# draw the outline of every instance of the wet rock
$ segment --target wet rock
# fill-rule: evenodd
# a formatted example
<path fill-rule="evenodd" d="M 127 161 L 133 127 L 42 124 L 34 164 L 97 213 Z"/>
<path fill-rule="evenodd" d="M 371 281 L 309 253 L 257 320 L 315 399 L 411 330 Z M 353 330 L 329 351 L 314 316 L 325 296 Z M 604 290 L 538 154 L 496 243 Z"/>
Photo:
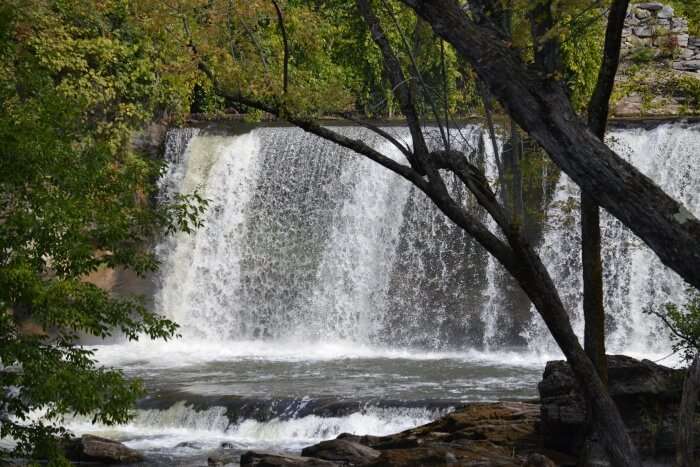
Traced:
<path fill-rule="evenodd" d="M 83 435 L 82 437 L 70 440 L 65 447 L 65 453 L 67 458 L 72 461 L 79 462 L 98 462 L 108 464 L 124 464 L 142 462 L 144 459 L 143 455 L 139 452 L 130 448 L 119 442 L 112 440 L 91 435 Z"/>
<path fill-rule="evenodd" d="M 332 461 L 343 462 L 352 465 L 363 465 L 372 461 L 378 457 L 381 453 L 377 450 L 370 447 L 348 439 L 336 439 L 334 440 L 324 441 L 318 444 L 303 449 L 301 453 L 304 457 L 312 457 Z"/>
<path fill-rule="evenodd" d="M 184 442 L 179 443 L 175 446 L 176 450 L 178 448 L 201 449 L 202 449 L 203 445 L 203 444 L 198 442 L 192 441 L 186 441 Z"/>
<path fill-rule="evenodd" d="M 547 457 L 541 454 L 537 453 L 532 453 L 534 454 L 529 455 L 526 462 L 524 467 L 557 467 L 556 463 Z"/>
<path fill-rule="evenodd" d="M 325 460 L 308 457 L 278 454 L 266 452 L 262 452 L 248 451 L 241 456 L 240 461 L 240 467 L 287 467 L 291 466 L 310 467 L 333 467 L 343 465 L 338 463 Z"/>
<path fill-rule="evenodd" d="M 651 456 L 673 452 L 673 434 L 678 404 L 680 400 L 683 372 L 662 366 L 647 360 L 640 361 L 624 356 L 609 356 L 609 390 L 619 409 L 632 439 L 644 455 Z M 548 362 L 543 380 L 538 386 L 541 400 L 541 421 L 540 430 L 546 447 L 572 454 L 579 452 L 583 445 L 585 434 L 586 412 L 585 404 L 569 366 L 564 361 Z"/>
<path fill-rule="evenodd" d="M 222 467 L 228 465 L 235 465 L 239 463 L 240 452 L 223 448 L 209 454 L 207 461 L 208 466 L 213 467 Z"/>
<path fill-rule="evenodd" d="M 483 442 L 466 447 L 443 445 L 435 445 L 413 449 L 398 449 L 383 451 L 380 457 L 373 462 L 366 465 L 373 467 L 390 467 L 403 466 L 407 467 L 440 466 L 469 467 L 473 466 L 514 467 L 522 465 L 518 458 L 512 456 L 504 449 L 500 449 Z"/>
<path fill-rule="evenodd" d="M 534 452 L 539 444 L 535 427 L 539 419 L 539 405 L 513 402 L 505 403 L 480 403 L 468 404 L 431 423 L 388 436 L 361 436 L 342 434 L 335 441 L 327 441 L 303 450 L 302 455 L 319 457 L 336 462 L 340 465 L 362 465 L 378 467 L 401 466 L 477 466 L 520 466 L 525 463 L 528 454 Z M 357 445 L 363 445 L 367 448 L 361 451 Z"/>

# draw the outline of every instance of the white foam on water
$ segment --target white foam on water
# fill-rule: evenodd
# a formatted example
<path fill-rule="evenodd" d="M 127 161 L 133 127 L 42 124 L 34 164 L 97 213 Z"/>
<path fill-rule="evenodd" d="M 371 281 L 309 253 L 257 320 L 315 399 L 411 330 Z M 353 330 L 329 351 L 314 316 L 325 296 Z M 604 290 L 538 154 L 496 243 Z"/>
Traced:
<path fill-rule="evenodd" d="M 393 434 L 431 421 L 448 411 L 417 408 L 371 408 L 342 417 L 321 417 L 314 415 L 284 420 L 277 418 L 263 422 L 250 419 L 230 423 L 226 416 L 225 407 L 214 407 L 204 410 L 197 410 L 181 402 L 165 410 L 137 410 L 133 420 L 126 424 L 112 427 L 91 424 L 89 419 L 80 417 L 67 417 L 65 426 L 76 435 L 92 434 L 122 441 L 131 448 L 147 451 L 164 451 L 176 455 L 192 455 L 194 451 L 216 449 L 223 443 L 229 443 L 239 449 L 273 449 L 277 451 L 295 451 L 311 444 L 337 437 L 340 433 L 383 435 Z"/>
<path fill-rule="evenodd" d="M 96 357 L 101 364 L 107 366 L 142 368 L 172 368 L 194 366 L 209 362 L 233 362 L 243 360 L 259 360 L 284 362 L 348 360 L 357 359 L 397 359 L 421 361 L 442 360 L 463 361 L 475 366 L 541 368 L 547 360 L 561 358 L 556 352 L 543 353 L 514 350 L 490 351 L 481 351 L 473 349 L 450 352 L 434 352 L 417 349 L 407 349 L 372 346 L 352 341 L 313 342 L 294 340 L 281 340 L 272 342 L 262 340 L 230 341 L 201 340 L 184 338 L 167 341 L 151 341 L 145 340 L 120 344 L 88 346 L 96 351 Z"/>

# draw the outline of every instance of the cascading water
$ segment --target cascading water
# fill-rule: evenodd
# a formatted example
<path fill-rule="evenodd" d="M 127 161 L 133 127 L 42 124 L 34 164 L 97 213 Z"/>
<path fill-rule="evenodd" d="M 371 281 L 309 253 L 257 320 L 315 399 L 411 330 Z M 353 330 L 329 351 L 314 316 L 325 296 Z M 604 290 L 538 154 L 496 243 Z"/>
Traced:
<path fill-rule="evenodd" d="M 603 211 L 601 215 L 602 254 L 604 270 L 604 303 L 608 319 L 607 328 L 608 352 L 638 355 L 659 355 L 669 352 L 668 332 L 655 317 L 645 314 L 646 310 L 662 311 L 666 303 L 684 303 L 687 286 L 677 274 L 665 267 L 651 250 L 615 218 Z M 635 129 L 610 131 L 607 139 L 610 146 L 684 205 L 696 216 L 700 215 L 700 172 L 697 158 L 700 153 L 700 125 L 661 125 L 653 130 Z M 576 333 L 581 337 L 584 328 L 582 307 L 583 287 L 581 278 L 580 225 L 578 211 L 579 189 L 563 174 L 557 187 L 554 201 L 548 211 L 546 232 L 540 252 L 546 265 L 553 277 L 564 302 L 569 310 Z M 528 337 L 530 348 L 550 354 L 556 348 L 543 323 L 538 318 L 531 328 Z"/>
<path fill-rule="evenodd" d="M 508 313 L 503 269 L 459 229 L 453 226 L 422 193 L 384 168 L 295 128 L 258 128 L 240 136 L 196 135 L 190 130 L 171 131 L 168 158 L 176 162 L 162 182 L 166 192 L 188 191 L 198 187 L 211 202 L 204 228 L 191 235 L 181 235 L 159 247 L 165 262 L 157 302 L 158 310 L 182 323 L 184 334 L 223 341 L 258 339 L 335 341 L 344 340 L 363 344 L 440 350 L 485 346 L 493 350 L 511 344 L 503 336 L 514 335 L 505 327 L 523 328 Z M 619 351 L 645 349 L 653 339 L 659 351 L 667 340 L 658 338 L 658 322 L 642 313 L 648 305 L 659 309 L 665 301 L 683 301 L 683 287 L 621 223 L 606 215 L 603 220 L 605 279 L 611 349 Z M 652 130 L 618 130 L 610 133 L 611 145 L 695 212 L 699 211 L 697 191 L 700 179 L 691 159 L 698 146 L 697 127 L 665 125 Z M 547 213 L 545 231 L 540 251 L 572 316 L 577 332 L 582 333 L 580 262 L 576 187 L 562 175 Z M 361 128 L 342 128 L 343 133 L 362 139 L 396 160 L 404 160 L 398 148 Z M 550 353 L 554 350 L 537 317 L 525 334 L 531 349 Z M 479 129 L 473 126 L 459 132 L 469 147 L 478 144 Z M 488 178 L 496 179 L 492 148 L 486 144 L 486 169 Z M 409 138 L 405 129 L 392 129 L 401 138 Z M 481 212 L 481 218 L 494 230 L 494 222 Z M 459 194 L 467 204 L 471 201 L 465 193 Z"/>
<path fill-rule="evenodd" d="M 97 430 L 155 455 L 198 456 L 225 441 L 240 450 L 251 448 L 291 450 L 345 431 L 363 434 L 389 433 L 433 419 L 463 401 L 533 398 L 545 359 L 559 355 L 543 325 L 500 265 L 469 237 L 445 218 L 419 190 L 385 169 L 353 153 L 294 128 L 259 127 L 242 133 L 187 129 L 171 130 L 166 141 L 166 158 L 171 164 L 160 182 L 163 198 L 197 190 L 210 201 L 203 227 L 191 235 L 179 234 L 157 246 L 162 263 L 155 310 L 179 322 L 182 338 L 167 342 L 149 341 L 99 346 L 96 355 L 104 365 L 121 367 L 128 375 L 142 377 L 151 395 L 141 403 L 134 422 L 112 431 L 75 418 L 68 425 L 78 433 Z M 605 214 L 603 220 L 605 276 L 610 349 L 615 352 L 657 354 L 669 351 L 667 336 L 643 310 L 670 301 L 683 302 L 683 283 L 619 223 Z M 700 214 L 700 172 L 695 157 L 700 151 L 700 127 L 677 124 L 654 129 L 612 130 L 610 144 L 696 214 Z M 575 187 L 562 175 L 553 191 L 546 164 L 528 196 L 540 225 L 547 218 L 539 249 L 571 314 L 577 332 L 582 334 L 579 235 Z M 480 128 L 472 126 L 452 131 L 451 141 L 485 169 L 488 179 L 497 179 L 492 150 L 486 143 L 485 159 L 470 150 L 483 142 Z M 337 131 L 362 140 L 393 159 L 405 163 L 399 149 L 365 129 L 345 127 Z M 448 189 L 491 229 L 497 226 L 449 176 Z M 389 128 L 398 139 L 409 140 L 408 132 L 402 128 Z"/>
<path fill-rule="evenodd" d="M 199 188 L 211 202 L 203 228 L 192 235 L 181 235 L 159 247 L 164 263 L 161 288 L 156 301 L 158 310 L 182 324 L 184 333 L 201 338 L 227 340 L 264 338 L 291 339 L 349 340 L 361 343 L 439 348 L 480 344 L 470 327 L 479 322 L 483 279 L 480 267 L 486 254 L 432 206 L 428 199 L 403 180 L 379 166 L 294 128 L 259 128 L 247 134 L 226 138 L 213 135 L 195 136 L 185 150 L 179 144 L 172 147 L 183 154 L 167 156 L 181 167 L 166 175 L 163 186 L 174 192 Z M 344 128 L 349 136 L 364 139 L 392 158 L 403 160 L 399 149 L 362 129 Z M 468 136 L 470 145 L 477 134 L 472 127 Z M 398 137 L 407 136 L 403 130 L 396 129 Z M 469 322 L 460 318 L 466 314 L 474 319 Z"/>

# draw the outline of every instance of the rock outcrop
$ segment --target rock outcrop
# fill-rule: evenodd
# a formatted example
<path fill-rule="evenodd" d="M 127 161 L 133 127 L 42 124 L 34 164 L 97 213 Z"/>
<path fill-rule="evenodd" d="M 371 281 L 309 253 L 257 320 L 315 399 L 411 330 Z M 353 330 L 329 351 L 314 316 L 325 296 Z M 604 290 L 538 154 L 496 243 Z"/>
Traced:
<path fill-rule="evenodd" d="M 357 436 L 344 433 L 334 440 L 326 441 L 304 449 L 301 457 L 248 452 L 241 459 L 241 467 L 294 465 L 303 466 L 319 465 L 384 467 L 399 466 L 494 466 L 512 467 L 528 465 L 534 467 L 549 467 L 556 464 L 539 447 L 540 442 L 536 430 L 540 412 L 539 405 L 515 402 L 469 404 L 434 422 L 393 435 L 385 436 Z M 558 464 L 571 459 L 557 457 Z M 331 464 L 313 464 L 320 460 Z"/>
<path fill-rule="evenodd" d="M 658 2 L 632 4 L 627 16 L 626 23 L 623 33 L 622 56 L 629 57 L 643 49 L 648 49 L 655 58 L 667 54 L 672 61 L 673 69 L 696 72 L 700 71 L 700 42 L 697 38 L 689 36 L 688 22 L 686 18 L 677 15 L 672 7 Z"/>
<path fill-rule="evenodd" d="M 662 366 L 647 360 L 640 361 L 624 356 L 609 356 L 609 390 L 620 410 L 631 437 L 644 456 L 653 458 L 674 453 L 674 434 L 677 418 L 678 406 L 682 392 L 683 372 Z M 540 433 L 546 447 L 570 454 L 578 453 L 586 437 L 586 408 L 570 368 L 563 360 L 547 363 L 543 380 L 538 387 L 541 400 L 541 418 Z M 700 429 L 700 417 L 697 424 Z"/>
<path fill-rule="evenodd" d="M 672 7 L 658 2 L 636 3 L 630 6 L 623 33 L 620 70 L 617 77 L 616 96 L 614 115 L 618 117 L 633 117 L 694 115 L 700 113 L 700 105 L 698 96 L 700 92 L 700 39 L 689 34 L 688 20 L 676 14 Z"/>
<path fill-rule="evenodd" d="M 131 464 L 140 462 L 144 460 L 143 455 L 138 451 L 132 449 L 119 442 L 91 435 L 83 435 L 82 437 L 69 440 L 64 447 L 66 456 L 70 461 L 77 462 L 97 462 L 105 464 Z"/>

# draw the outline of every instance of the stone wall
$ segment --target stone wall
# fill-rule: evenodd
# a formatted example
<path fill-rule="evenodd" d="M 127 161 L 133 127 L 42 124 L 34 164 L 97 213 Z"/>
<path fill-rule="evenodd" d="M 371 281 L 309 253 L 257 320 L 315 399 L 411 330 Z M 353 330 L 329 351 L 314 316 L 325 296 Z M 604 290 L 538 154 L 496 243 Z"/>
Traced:
<path fill-rule="evenodd" d="M 700 73 L 700 38 L 689 36 L 687 19 L 676 15 L 672 7 L 658 2 L 631 4 L 626 21 L 626 26 L 623 32 L 623 56 L 633 61 L 642 57 L 668 59 L 673 69 L 680 71 Z"/>

